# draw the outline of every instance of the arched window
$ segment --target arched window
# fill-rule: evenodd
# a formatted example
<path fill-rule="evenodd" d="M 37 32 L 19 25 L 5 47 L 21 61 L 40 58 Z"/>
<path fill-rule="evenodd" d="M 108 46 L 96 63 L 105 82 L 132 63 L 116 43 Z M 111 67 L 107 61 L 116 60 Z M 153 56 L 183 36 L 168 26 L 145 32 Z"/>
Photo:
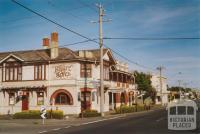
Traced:
<path fill-rule="evenodd" d="M 64 93 L 58 93 L 55 99 L 55 104 L 65 105 L 69 105 L 70 103 L 70 99 L 68 95 Z"/>
<path fill-rule="evenodd" d="M 56 90 L 52 95 L 51 98 L 51 102 L 55 104 L 56 105 L 73 105 L 73 99 L 71 93 L 64 89 L 58 89 L 60 90 Z"/>

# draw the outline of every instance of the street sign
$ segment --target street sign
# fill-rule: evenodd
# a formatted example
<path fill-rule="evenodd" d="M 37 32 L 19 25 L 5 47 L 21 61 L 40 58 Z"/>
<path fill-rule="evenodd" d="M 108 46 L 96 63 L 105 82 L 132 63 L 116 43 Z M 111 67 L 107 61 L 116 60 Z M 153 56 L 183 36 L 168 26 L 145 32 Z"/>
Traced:
<path fill-rule="evenodd" d="M 42 119 L 43 119 L 43 123 L 44 125 L 44 121 L 46 118 L 46 111 L 47 113 L 46 108 L 45 106 L 41 106 L 40 110 Z"/>

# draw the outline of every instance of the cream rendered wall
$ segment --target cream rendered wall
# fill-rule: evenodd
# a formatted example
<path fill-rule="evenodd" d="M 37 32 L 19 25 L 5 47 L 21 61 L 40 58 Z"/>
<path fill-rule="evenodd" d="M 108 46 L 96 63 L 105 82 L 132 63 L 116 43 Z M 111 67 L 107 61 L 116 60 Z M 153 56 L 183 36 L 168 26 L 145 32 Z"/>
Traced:
<path fill-rule="evenodd" d="M 1 109 L 0 113 L 3 114 L 9 114 L 7 113 L 13 114 L 17 112 L 20 112 L 21 110 L 21 101 L 20 101 L 17 103 L 13 105 L 9 105 L 9 96 L 7 92 L 6 91 L 4 96 L 3 92 L 2 91 L 0 96 L 1 96 L 0 100 L 1 102 L 0 111 Z M 16 97 L 16 94 L 15 95 Z"/>
<path fill-rule="evenodd" d="M 98 65 L 92 64 L 92 75 L 93 79 L 98 80 L 100 79 L 100 66 Z"/>
<path fill-rule="evenodd" d="M 47 92 L 47 97 L 45 103 L 45 104 L 49 110 L 50 109 L 52 108 L 53 110 L 58 109 L 63 110 L 64 114 L 79 114 L 80 112 L 80 103 L 77 98 L 78 94 L 78 93 L 80 90 L 80 89 L 77 85 L 77 80 L 80 76 L 80 64 L 78 63 L 60 63 L 58 64 L 52 64 L 45 66 L 48 68 L 46 69 L 47 75 L 46 74 L 48 80 L 49 78 L 49 84 Z M 60 89 L 64 89 L 68 91 L 72 95 L 73 99 L 73 105 L 56 105 L 50 106 L 50 99 L 53 93 L 57 90 L 59 90 Z M 59 66 L 62 68 L 67 66 L 67 68 L 64 72 L 66 72 L 70 73 L 70 75 L 65 77 L 56 77 L 56 70 L 55 68 Z M 70 69 L 68 67 L 71 66 Z"/>
<path fill-rule="evenodd" d="M 22 71 L 22 80 L 34 80 L 34 66 L 23 66 Z"/>
<path fill-rule="evenodd" d="M 77 98 L 79 89 L 77 87 L 71 86 L 73 87 L 67 86 L 59 86 L 57 87 L 50 87 L 48 91 L 49 96 L 50 95 L 48 100 L 50 100 L 51 95 L 57 90 L 60 89 L 64 89 L 68 91 L 72 95 L 73 101 L 73 105 L 55 105 L 55 104 L 52 106 L 50 106 L 50 103 L 47 104 L 49 105 L 47 105 L 49 109 L 52 107 L 53 110 L 60 109 L 58 110 L 63 110 L 64 114 L 79 114 L 80 112 L 80 103 Z"/>

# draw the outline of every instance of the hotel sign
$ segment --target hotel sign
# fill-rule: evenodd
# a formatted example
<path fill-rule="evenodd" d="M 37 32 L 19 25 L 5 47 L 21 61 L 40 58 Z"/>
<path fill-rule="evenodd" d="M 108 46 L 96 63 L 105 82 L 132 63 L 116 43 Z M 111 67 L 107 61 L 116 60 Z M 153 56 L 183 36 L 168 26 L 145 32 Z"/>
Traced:
<path fill-rule="evenodd" d="M 68 79 L 72 77 L 72 73 L 73 65 L 61 64 L 54 66 L 54 74 L 56 79 Z"/>

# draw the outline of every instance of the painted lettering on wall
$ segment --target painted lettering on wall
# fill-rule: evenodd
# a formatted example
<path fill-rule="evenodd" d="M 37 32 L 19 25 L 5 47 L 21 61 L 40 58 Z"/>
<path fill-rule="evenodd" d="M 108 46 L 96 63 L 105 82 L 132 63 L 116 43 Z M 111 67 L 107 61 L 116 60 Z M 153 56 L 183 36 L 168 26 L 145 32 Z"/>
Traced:
<path fill-rule="evenodd" d="M 72 65 L 59 65 L 55 66 L 55 74 L 57 79 L 66 79 L 71 77 L 72 67 Z"/>

